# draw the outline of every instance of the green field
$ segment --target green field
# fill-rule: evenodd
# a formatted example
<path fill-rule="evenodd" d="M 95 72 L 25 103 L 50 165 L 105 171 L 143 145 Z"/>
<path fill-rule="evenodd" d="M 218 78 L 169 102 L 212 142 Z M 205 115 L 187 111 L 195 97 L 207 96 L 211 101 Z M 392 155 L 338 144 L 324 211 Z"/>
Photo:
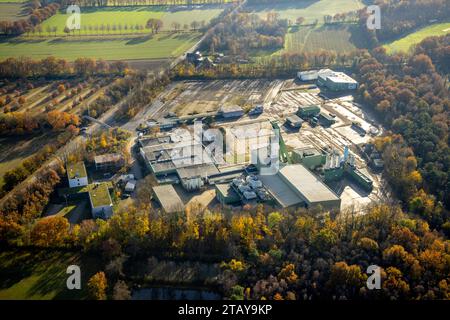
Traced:
<path fill-rule="evenodd" d="M 92 258 L 83 257 L 77 253 L 72 253 L 40 250 L 36 252 L 18 251 L 3 251 L 0 255 L 0 300 L 13 299 L 49 300 L 50 299 L 85 299 L 87 296 L 87 279 L 95 273 L 96 263 Z M 66 270 L 69 265 L 77 265 L 81 267 L 82 290 L 68 290 L 66 286 L 67 275 Z"/>
<path fill-rule="evenodd" d="M 134 38 L 117 37 L 113 38 L 109 37 L 98 38 L 82 37 L 78 38 L 74 37 L 36 40 L 31 40 L 22 38 L 0 41 L 0 59 L 11 57 L 27 56 L 34 58 L 43 58 L 50 55 L 70 60 L 74 60 L 79 57 L 101 58 L 107 60 L 159 59 L 178 56 L 191 47 L 200 39 L 200 33 L 184 33 L 182 34 L 160 34 L 153 36 L 145 36 Z"/>
<path fill-rule="evenodd" d="M 217 16 L 224 9 L 219 7 L 211 7 L 189 10 L 171 11 L 165 7 L 107 7 L 98 9 L 86 8 L 82 8 L 81 15 L 81 35 L 88 34 L 112 34 L 135 33 L 135 30 L 131 30 L 131 26 L 145 26 L 148 19 L 153 18 L 159 19 L 163 21 L 163 26 L 162 30 L 168 31 L 173 30 L 172 23 L 177 22 L 181 24 L 182 30 L 185 23 L 190 26 L 193 21 L 208 23 L 212 18 Z M 45 31 L 49 28 L 57 27 L 56 35 L 65 35 L 64 31 L 66 20 L 70 16 L 64 13 L 58 13 L 42 23 L 43 34 L 49 34 Z M 109 31 L 103 31 L 99 30 L 102 24 L 105 28 L 109 25 Z M 149 30 L 144 29 L 139 32 L 149 33 Z M 115 24 L 117 30 L 112 30 Z M 119 23 L 123 29 L 119 30 Z M 127 30 L 124 29 L 126 24 Z"/>
<path fill-rule="evenodd" d="M 8 138 L 0 138 L 0 188 L 3 184 L 3 177 L 6 172 L 17 167 L 25 160 L 29 157 L 33 155 L 37 152 L 46 144 L 53 139 L 54 139 L 54 135 L 50 135 L 42 134 L 44 135 L 37 136 L 31 139 L 26 137 Z"/>
<path fill-rule="evenodd" d="M 400 52 L 400 51 L 404 52 L 408 52 L 412 46 L 419 43 L 424 39 L 431 36 L 439 36 L 444 35 L 450 32 L 450 22 L 446 23 L 440 23 L 431 25 L 427 27 L 423 28 L 400 39 L 384 46 L 388 53 Z"/>
<path fill-rule="evenodd" d="M 266 17 L 267 13 L 274 11 L 279 14 L 280 19 L 286 19 L 294 21 L 299 17 L 305 18 L 305 22 L 312 22 L 317 19 L 321 23 L 324 15 L 334 15 L 338 13 L 354 11 L 364 7 L 362 1 L 358 0 L 305 0 L 303 1 L 296 1 L 273 4 L 249 5 L 245 8 L 250 11 L 259 15 L 264 18 Z"/>
<path fill-rule="evenodd" d="M 8 3 L 5 1 L 0 0 L 0 21 L 13 21 L 18 19 L 25 18 L 26 15 L 21 14 L 23 4 L 18 2 L 16 3 Z"/>
<path fill-rule="evenodd" d="M 311 26 L 303 27 L 299 27 L 298 30 L 292 30 L 287 34 L 283 53 L 288 52 L 292 53 L 317 51 L 321 49 L 338 52 L 347 52 L 352 51 L 364 45 L 364 40 L 354 25 L 341 25 L 323 26 L 324 25 L 317 27 Z"/>

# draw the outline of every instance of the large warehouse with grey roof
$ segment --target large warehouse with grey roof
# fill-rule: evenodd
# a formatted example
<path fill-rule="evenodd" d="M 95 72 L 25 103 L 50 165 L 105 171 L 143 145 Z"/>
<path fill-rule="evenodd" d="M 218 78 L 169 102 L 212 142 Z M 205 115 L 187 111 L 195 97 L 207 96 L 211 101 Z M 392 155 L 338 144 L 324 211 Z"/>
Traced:
<path fill-rule="evenodd" d="M 273 175 L 260 175 L 259 177 L 268 191 L 281 207 L 286 208 L 298 206 L 304 206 L 308 208 L 312 208 L 320 206 L 327 210 L 340 210 L 341 199 L 327 186 L 317 177 L 301 164 L 289 165 L 281 167 L 277 174 Z"/>

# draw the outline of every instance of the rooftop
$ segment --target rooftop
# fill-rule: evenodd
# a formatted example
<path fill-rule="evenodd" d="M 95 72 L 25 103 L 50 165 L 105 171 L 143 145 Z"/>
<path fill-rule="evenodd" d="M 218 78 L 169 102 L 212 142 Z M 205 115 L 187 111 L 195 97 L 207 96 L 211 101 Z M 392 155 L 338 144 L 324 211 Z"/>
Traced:
<path fill-rule="evenodd" d="M 263 183 L 265 187 L 276 201 L 284 208 L 287 208 L 293 206 L 300 205 L 303 201 L 292 189 L 291 187 L 282 180 L 278 174 L 274 175 L 259 175 L 258 177 Z"/>
<path fill-rule="evenodd" d="M 243 110 L 240 106 L 236 105 L 229 105 L 227 106 L 222 106 L 220 109 L 220 111 L 225 112 L 243 112 Z"/>
<path fill-rule="evenodd" d="M 319 77 L 323 78 L 324 79 L 328 79 L 336 83 L 342 82 L 340 83 L 356 83 L 358 82 L 346 74 L 342 72 L 336 72 L 329 69 L 323 69 L 319 71 Z"/>
<path fill-rule="evenodd" d="M 109 163 L 118 162 L 122 160 L 123 158 L 121 154 L 113 153 L 111 154 L 107 154 L 95 156 L 94 160 L 96 164 Z"/>
<path fill-rule="evenodd" d="M 310 147 L 305 147 L 307 148 L 298 148 L 293 150 L 293 152 L 301 156 L 302 158 L 311 156 L 322 155 L 322 153 L 318 150 L 314 148 Z"/>
<path fill-rule="evenodd" d="M 84 162 L 81 161 L 76 163 L 71 164 L 67 164 L 67 174 L 69 179 L 83 178 L 87 177 L 87 174 Z"/>
<path fill-rule="evenodd" d="M 318 72 L 318 70 L 311 70 L 307 71 L 302 71 L 298 73 L 301 75 L 310 75 L 317 74 Z"/>
<path fill-rule="evenodd" d="M 108 184 L 104 183 L 99 183 L 101 184 L 93 184 L 89 185 L 89 195 L 91 202 L 91 203 L 94 208 L 103 206 L 107 206 L 112 205 L 112 201 L 110 195 L 108 187 Z"/>
<path fill-rule="evenodd" d="M 215 184 L 215 186 L 218 192 L 220 192 L 221 195 L 226 198 L 238 198 L 238 194 L 235 192 L 230 184 L 231 183 L 224 183 L 220 184 Z"/>
<path fill-rule="evenodd" d="M 308 205 L 328 201 L 339 200 L 339 197 L 312 173 L 301 164 L 297 164 L 295 165 L 287 165 L 283 167 L 274 175 L 259 175 L 258 177 L 266 188 L 279 204 L 284 208 L 299 205 L 306 202 Z"/>
<path fill-rule="evenodd" d="M 320 180 L 312 173 L 301 164 L 295 165 L 289 165 L 284 167 L 280 169 L 279 174 L 286 182 L 290 183 L 295 190 L 308 202 L 310 203 L 334 200 L 339 200 L 338 196 Z"/>
<path fill-rule="evenodd" d="M 315 110 L 320 110 L 320 107 L 317 105 L 308 105 L 304 106 L 299 106 L 299 109 L 304 111 Z"/>
<path fill-rule="evenodd" d="M 153 187 L 153 191 L 155 195 L 165 212 L 171 213 L 183 210 L 184 206 L 183 202 L 176 191 L 172 185 L 162 185 Z"/>
<path fill-rule="evenodd" d="M 291 115 L 287 117 L 286 120 L 291 123 L 300 123 L 298 122 L 302 123 L 304 121 L 301 118 L 296 115 Z"/>
<path fill-rule="evenodd" d="M 164 135 L 166 136 L 155 137 L 157 138 L 151 137 L 145 137 L 141 139 L 139 139 L 139 143 L 141 147 L 144 147 L 158 145 L 164 143 L 168 143 L 171 141 L 170 136 L 171 135 Z"/>
<path fill-rule="evenodd" d="M 208 177 L 219 173 L 219 171 L 216 167 L 216 166 L 210 163 L 205 163 L 201 164 L 195 165 L 176 169 L 177 173 L 181 180 L 182 179 L 183 179 L 195 177 Z"/>

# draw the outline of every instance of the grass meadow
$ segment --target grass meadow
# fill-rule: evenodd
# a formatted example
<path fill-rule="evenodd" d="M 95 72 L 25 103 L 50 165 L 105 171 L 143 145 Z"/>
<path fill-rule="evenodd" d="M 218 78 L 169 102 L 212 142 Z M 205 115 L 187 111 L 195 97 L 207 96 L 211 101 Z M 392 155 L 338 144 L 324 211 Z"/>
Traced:
<path fill-rule="evenodd" d="M 81 32 L 76 32 L 82 35 L 97 34 L 113 34 L 136 33 L 135 27 L 136 25 L 145 27 L 146 23 L 150 18 L 159 19 L 163 21 L 163 26 L 162 31 L 169 31 L 173 30 L 172 24 L 175 22 L 180 23 L 182 28 L 186 23 L 190 29 L 190 24 L 194 21 L 207 23 L 213 18 L 217 16 L 224 9 L 219 7 L 209 7 L 190 10 L 170 11 L 170 8 L 162 7 L 105 7 L 101 8 L 81 8 Z M 42 23 L 43 34 L 53 35 L 53 32 L 47 33 L 48 28 L 57 27 L 56 35 L 65 35 L 64 30 L 69 15 L 64 12 L 60 12 Z M 102 24 L 106 28 L 109 24 L 109 30 L 99 30 Z M 149 33 L 149 30 L 144 29 L 137 32 L 145 33 Z M 112 29 L 115 25 L 115 30 Z"/>
<path fill-rule="evenodd" d="M 305 23 L 311 23 L 317 20 L 321 23 L 325 15 L 334 15 L 337 13 L 349 12 L 358 10 L 364 7 L 364 5 L 361 0 L 306 0 L 302 1 L 296 1 L 277 3 L 272 4 L 250 5 L 246 7 L 248 11 L 258 14 L 264 19 L 268 13 L 273 11 L 278 13 L 280 19 L 286 19 L 294 21 L 299 17 L 305 18 Z"/>
<path fill-rule="evenodd" d="M 132 37 L 72 37 L 40 39 L 26 39 L 20 38 L 3 40 L 0 44 L 0 59 L 4 59 L 11 56 L 16 57 L 25 56 L 37 59 L 49 56 L 53 56 L 66 59 L 72 61 L 80 57 L 86 57 L 109 60 L 158 59 L 176 57 L 194 45 L 200 38 L 200 33 L 181 33 L 177 34 L 160 34 L 152 36 L 148 35 L 131 38 Z"/>
<path fill-rule="evenodd" d="M 291 31 L 286 35 L 285 48 L 281 52 L 310 52 L 320 50 L 320 49 L 338 52 L 347 52 L 352 51 L 360 47 L 364 46 L 364 39 L 357 29 L 355 25 L 344 25 L 316 26 L 302 26 Z"/>
<path fill-rule="evenodd" d="M 22 13 L 23 9 L 23 3 L 19 2 L 15 2 L 13 3 L 0 0 L 0 21 L 12 21 L 27 17 L 26 16 L 26 15 Z"/>
<path fill-rule="evenodd" d="M 78 253 L 38 250 L 40 251 L 10 250 L 0 252 L 0 300 L 20 300 L 24 299 L 39 300 L 62 299 L 83 299 L 87 298 L 87 281 L 96 271 L 96 261 L 92 258 L 82 256 Z M 81 269 L 81 290 L 68 290 L 66 284 L 67 277 L 66 270 L 69 265 L 78 265 Z"/>
<path fill-rule="evenodd" d="M 402 38 L 384 46 L 388 53 L 403 52 L 407 52 L 416 44 L 420 43 L 424 39 L 431 36 L 441 36 L 450 33 L 450 22 L 445 23 L 440 23 L 431 25 L 416 31 Z"/>

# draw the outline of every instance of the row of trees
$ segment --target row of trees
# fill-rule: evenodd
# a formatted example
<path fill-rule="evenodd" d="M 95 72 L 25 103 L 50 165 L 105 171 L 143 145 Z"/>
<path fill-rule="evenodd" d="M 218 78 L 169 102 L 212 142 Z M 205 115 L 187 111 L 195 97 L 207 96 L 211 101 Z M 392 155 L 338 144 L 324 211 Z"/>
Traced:
<path fill-rule="evenodd" d="M 31 13 L 26 19 L 22 19 L 14 21 L 0 21 L 0 34 L 16 36 L 29 32 L 45 20 L 57 13 L 60 7 L 58 3 L 51 3 L 46 6 L 32 9 Z"/>
<path fill-rule="evenodd" d="M 77 1 L 69 0 L 57 0 L 62 6 L 66 6 L 74 3 L 81 6 L 92 7 L 119 6 L 142 6 L 147 5 L 160 6 L 164 6 L 197 5 L 217 4 L 221 4 L 235 2 L 238 0 L 75 0 Z"/>
<path fill-rule="evenodd" d="M 85 76 L 92 75 L 112 75 L 110 74 L 122 75 L 126 72 L 128 67 L 126 63 L 122 61 L 108 62 L 100 59 L 96 60 L 92 58 L 78 58 L 72 63 L 70 63 L 66 60 L 51 56 L 40 60 L 34 60 L 26 57 L 14 58 L 8 58 L 0 62 L 0 77 L 9 78 L 22 78 L 37 77 L 41 76 L 54 78 L 55 77 L 65 77 L 73 75 Z"/>
<path fill-rule="evenodd" d="M 168 75 L 164 73 L 160 76 L 147 76 L 141 73 L 139 73 L 134 76 L 134 80 L 132 80 L 133 89 L 129 91 L 118 111 L 118 115 L 124 118 L 131 119 L 152 102 L 156 97 L 171 81 Z"/>
<path fill-rule="evenodd" d="M 72 126 L 68 130 L 59 134 L 58 135 L 55 140 L 42 147 L 37 153 L 28 159 L 24 160 L 21 164 L 5 173 L 3 179 L 4 184 L 0 189 L 0 198 L 30 176 L 44 164 L 48 160 L 54 155 L 57 150 L 68 142 L 75 135 L 79 133 L 79 129 Z"/>
<path fill-rule="evenodd" d="M 321 50 L 312 52 L 292 53 L 287 53 L 267 58 L 260 58 L 256 63 L 242 64 L 236 64 L 232 63 L 226 64 L 219 64 L 205 68 L 196 68 L 192 64 L 186 63 L 177 65 L 172 72 L 173 76 L 183 78 L 188 77 L 212 79 L 241 78 L 258 78 L 295 77 L 298 70 L 303 70 L 313 68 L 333 67 L 350 69 L 360 60 L 370 55 L 366 50 L 360 50 L 344 53 L 337 53 L 333 51 Z M 244 53 L 241 57 L 247 57 Z"/>
<path fill-rule="evenodd" d="M 28 134 L 38 130 L 42 130 L 51 129 L 55 131 L 61 131 L 67 129 L 71 132 L 76 132 L 76 127 L 80 126 L 80 120 L 78 116 L 73 114 L 56 110 L 54 110 L 44 114 L 32 115 L 28 113 L 20 112 L 10 112 L 6 114 L 0 113 L 0 136 L 11 135 L 19 135 Z"/>
<path fill-rule="evenodd" d="M 50 195 L 53 193 L 55 187 L 60 181 L 65 172 L 62 162 L 55 166 L 51 167 L 46 167 L 41 170 L 34 176 L 32 181 L 25 188 L 11 192 L 14 193 L 0 205 L 0 238 L 2 242 L 8 239 L 12 240 L 11 243 L 18 244 L 22 244 L 24 239 L 17 236 L 22 235 L 27 225 L 32 224 L 41 216 L 43 210 L 48 203 Z M 55 234 L 48 231 L 47 235 Z"/>
<path fill-rule="evenodd" d="M 146 25 L 138 24 L 124 24 L 120 23 L 104 24 L 97 24 L 93 25 L 89 24 L 82 24 L 80 29 L 77 30 L 73 29 L 71 30 L 66 27 L 62 30 L 67 34 L 78 35 L 78 36 L 85 35 L 95 35 L 116 34 L 120 35 L 134 33 L 141 33 L 146 29 L 150 29 L 153 33 L 157 33 L 164 27 L 162 19 L 149 19 Z M 206 26 L 205 20 L 200 21 L 193 21 L 189 24 L 182 24 L 174 21 L 170 26 L 172 32 L 191 31 L 195 31 Z M 38 25 L 27 31 L 27 35 L 36 35 L 42 36 L 43 32 L 45 31 L 48 36 L 57 36 L 58 26 L 47 26 L 44 31 L 41 25 Z M 168 31 L 169 27 L 165 27 Z"/>

